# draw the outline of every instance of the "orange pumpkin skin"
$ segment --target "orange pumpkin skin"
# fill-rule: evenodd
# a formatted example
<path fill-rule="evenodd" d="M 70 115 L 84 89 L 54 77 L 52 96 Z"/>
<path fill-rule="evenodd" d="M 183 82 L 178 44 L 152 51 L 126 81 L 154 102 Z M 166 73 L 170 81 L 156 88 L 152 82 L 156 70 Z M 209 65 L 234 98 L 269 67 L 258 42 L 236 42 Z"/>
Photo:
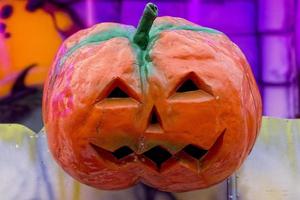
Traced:
<path fill-rule="evenodd" d="M 104 23 L 76 33 L 64 42 L 51 69 L 44 88 L 43 115 L 49 147 L 55 159 L 64 170 L 81 182 L 100 189 L 120 189 L 130 187 L 139 181 L 164 191 L 180 192 L 209 187 L 226 179 L 241 165 L 253 146 L 261 124 L 261 98 L 250 68 L 243 54 L 224 34 L 200 27 L 183 19 L 170 17 L 160 17 L 155 20 L 150 32 L 149 43 L 145 50 L 140 50 L 132 41 L 130 36 L 134 29 L 120 24 Z M 187 91 L 178 90 L 187 79 L 193 81 L 199 90 Z M 111 93 L 115 88 L 119 88 L 130 97 L 118 98 Z M 205 155 L 197 157 L 202 151 Z M 128 36 L 119 36 L 123 32 Z"/>

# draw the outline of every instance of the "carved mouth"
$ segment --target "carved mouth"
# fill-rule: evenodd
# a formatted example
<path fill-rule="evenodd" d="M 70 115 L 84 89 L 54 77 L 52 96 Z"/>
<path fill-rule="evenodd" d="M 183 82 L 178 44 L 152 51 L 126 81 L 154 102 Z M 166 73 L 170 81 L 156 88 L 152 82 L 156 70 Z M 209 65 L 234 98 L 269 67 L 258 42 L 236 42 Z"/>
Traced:
<path fill-rule="evenodd" d="M 175 154 L 171 154 L 167 149 L 161 146 L 156 146 L 150 149 L 142 154 L 138 154 L 131 149 L 131 148 L 127 146 L 123 146 L 116 150 L 112 152 L 104 149 L 90 142 L 91 147 L 95 150 L 100 157 L 111 161 L 118 164 L 124 163 L 131 162 L 137 159 L 142 160 L 142 161 L 147 160 L 143 163 L 152 163 L 158 171 L 161 169 L 162 165 L 166 165 L 165 164 L 175 160 L 186 159 L 190 160 L 191 159 L 195 160 L 202 161 L 211 153 L 215 153 L 219 149 L 222 144 L 224 135 L 226 130 L 224 130 L 220 135 L 212 147 L 208 150 L 195 146 L 197 145 L 189 144 L 185 146 L 185 147 Z"/>

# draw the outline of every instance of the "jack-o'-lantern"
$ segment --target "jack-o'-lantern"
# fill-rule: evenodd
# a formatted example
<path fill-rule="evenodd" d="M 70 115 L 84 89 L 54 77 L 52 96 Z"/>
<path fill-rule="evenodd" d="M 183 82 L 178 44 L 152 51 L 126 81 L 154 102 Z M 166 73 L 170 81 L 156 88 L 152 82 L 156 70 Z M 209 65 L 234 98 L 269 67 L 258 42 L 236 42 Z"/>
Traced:
<path fill-rule="evenodd" d="M 42 84 L 46 77 L 54 56 L 62 42 L 61 36 L 57 29 L 58 28 L 66 31 L 72 28 L 73 21 L 68 14 L 59 10 L 53 11 L 52 17 L 49 13 L 42 9 L 37 9 L 33 11 L 28 11 L 26 8 L 27 1 L 5 0 L 1 0 L 0 5 L 0 97 L 8 94 L 19 73 L 21 73 L 27 66 L 35 64 L 35 68 L 29 72 L 26 82 L 29 85 Z"/>
<path fill-rule="evenodd" d="M 254 143 L 261 124 L 261 101 L 258 89 L 249 66 L 242 52 L 221 32 L 199 26 L 183 19 L 170 17 L 156 17 L 157 9 L 154 4 L 147 4 L 138 28 L 112 23 L 103 23 L 77 33 L 64 42 L 56 58 L 44 88 L 43 115 L 50 150 L 61 167 L 71 175 L 83 183 L 102 189 L 120 189 L 134 185 L 139 181 L 161 190 L 170 191 L 186 191 L 208 187 L 221 181 L 229 176 L 238 168 L 249 153 Z"/>

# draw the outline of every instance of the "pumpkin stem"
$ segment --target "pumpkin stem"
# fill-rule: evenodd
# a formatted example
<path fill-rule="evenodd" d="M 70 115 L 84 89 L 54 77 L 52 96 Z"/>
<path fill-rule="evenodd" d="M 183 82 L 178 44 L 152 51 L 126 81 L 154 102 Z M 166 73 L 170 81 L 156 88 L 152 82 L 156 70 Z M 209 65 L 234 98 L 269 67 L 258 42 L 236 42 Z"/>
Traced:
<path fill-rule="evenodd" d="M 141 49 L 145 50 L 148 44 L 149 38 L 149 32 L 156 17 L 157 17 L 158 11 L 157 6 L 152 3 L 148 3 L 145 7 L 143 14 L 139 22 L 136 33 L 135 34 L 133 40 Z"/>

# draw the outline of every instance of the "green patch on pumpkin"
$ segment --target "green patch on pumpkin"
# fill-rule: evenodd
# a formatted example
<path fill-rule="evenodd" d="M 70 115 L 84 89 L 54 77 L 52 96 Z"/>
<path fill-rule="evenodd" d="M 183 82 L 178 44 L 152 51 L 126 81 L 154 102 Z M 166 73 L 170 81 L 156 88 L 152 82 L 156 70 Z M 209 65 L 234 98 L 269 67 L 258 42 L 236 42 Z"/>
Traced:
<path fill-rule="evenodd" d="M 141 81 L 141 87 L 144 92 L 146 87 L 147 78 L 152 72 L 153 67 L 150 55 L 150 53 L 155 43 L 159 39 L 160 33 L 165 31 L 182 30 L 201 32 L 212 34 L 223 34 L 215 29 L 199 26 L 187 25 L 183 25 L 179 26 L 174 24 L 168 23 L 157 25 L 152 26 L 154 21 L 157 16 L 158 12 L 157 8 L 153 3 L 148 3 L 145 9 L 138 26 L 136 30 L 134 27 L 128 26 L 118 26 L 105 31 L 98 32 L 85 38 L 67 50 L 67 52 L 57 63 L 55 69 L 55 75 L 59 74 L 61 70 L 61 67 L 65 62 L 73 53 L 79 49 L 88 45 L 94 44 L 98 44 L 109 40 L 115 38 L 119 37 L 128 39 L 134 52 L 135 52 L 137 61 L 137 66 L 136 66 L 139 70 Z"/>

